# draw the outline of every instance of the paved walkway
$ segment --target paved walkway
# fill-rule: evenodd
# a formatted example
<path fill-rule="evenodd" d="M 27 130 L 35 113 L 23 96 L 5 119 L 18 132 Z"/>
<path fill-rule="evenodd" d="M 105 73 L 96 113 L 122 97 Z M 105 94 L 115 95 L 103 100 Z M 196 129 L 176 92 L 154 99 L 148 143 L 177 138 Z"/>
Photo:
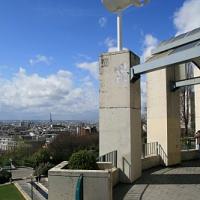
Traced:
<path fill-rule="evenodd" d="M 35 185 L 31 186 L 31 182 L 30 178 L 33 173 L 33 169 L 32 168 L 28 168 L 24 167 L 25 168 L 19 168 L 15 170 L 12 170 L 12 175 L 13 181 L 18 183 L 18 184 L 21 188 L 30 198 L 30 199 L 37 200 L 46 200 L 47 198 L 42 192 L 41 190 L 39 193 L 38 189 L 36 189 Z"/>
<path fill-rule="evenodd" d="M 30 198 L 30 199 L 37 200 L 46 200 L 46 198 L 39 193 L 35 188 L 36 187 L 31 187 L 31 183 L 29 182 L 27 182 L 23 180 L 17 182 L 22 189 Z"/>
<path fill-rule="evenodd" d="M 121 184 L 117 186 L 114 190 L 114 200 L 195 200 L 200 199 L 200 159 L 195 161 L 185 162 L 175 167 L 171 168 L 156 168 L 143 172 L 143 176 L 134 184 Z"/>
<path fill-rule="evenodd" d="M 26 167 L 22 167 L 20 168 L 15 169 L 17 170 L 12 170 L 12 178 L 15 180 L 26 179 L 27 177 L 31 177 L 33 173 L 33 169 L 31 168 Z"/>

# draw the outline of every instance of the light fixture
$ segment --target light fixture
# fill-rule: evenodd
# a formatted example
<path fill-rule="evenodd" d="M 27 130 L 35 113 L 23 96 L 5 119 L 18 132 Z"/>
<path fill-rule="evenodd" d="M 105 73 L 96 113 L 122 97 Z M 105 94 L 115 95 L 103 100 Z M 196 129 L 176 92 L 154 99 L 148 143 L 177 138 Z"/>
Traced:
<path fill-rule="evenodd" d="M 117 13 L 117 39 L 118 51 L 121 51 L 122 49 L 122 11 L 131 6 L 141 7 L 142 6 L 149 2 L 149 0 L 102 0 L 102 2 L 104 5 L 110 12 Z"/>

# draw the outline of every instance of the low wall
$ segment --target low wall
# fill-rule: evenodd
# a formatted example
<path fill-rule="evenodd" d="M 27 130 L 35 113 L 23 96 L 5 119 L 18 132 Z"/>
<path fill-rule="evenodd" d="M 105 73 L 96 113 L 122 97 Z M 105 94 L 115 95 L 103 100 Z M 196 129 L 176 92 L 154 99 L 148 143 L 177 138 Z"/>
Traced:
<path fill-rule="evenodd" d="M 24 192 L 24 191 L 21 187 L 17 182 L 14 182 L 15 187 L 16 187 L 21 194 L 25 200 L 31 200 L 31 199 L 28 194 Z"/>
<path fill-rule="evenodd" d="M 142 159 L 142 169 L 145 170 L 146 170 L 150 168 L 158 166 L 162 164 L 161 159 L 159 155 L 152 155 L 154 156 L 150 156 L 143 158 Z M 181 161 L 187 161 L 196 159 L 200 158 L 200 152 L 198 150 L 194 149 L 195 150 L 182 150 L 181 153 Z"/>
<path fill-rule="evenodd" d="M 109 163 L 98 163 L 100 170 L 75 170 L 63 169 L 68 163 L 63 161 L 62 163 L 51 169 L 48 174 L 49 186 L 49 200 L 65 200 L 63 199 L 73 200 L 75 199 L 76 187 L 78 179 L 82 173 L 83 177 L 83 198 L 89 200 L 112 200 L 112 189 L 114 185 L 118 183 L 119 175 L 118 169 L 114 168 L 110 168 L 113 166 Z M 104 166 L 108 168 L 103 170 Z"/>
<path fill-rule="evenodd" d="M 113 168 L 113 166 L 111 162 L 97 162 L 98 166 L 100 170 L 106 170 L 104 169 L 111 170 L 112 172 L 112 187 L 113 187 L 119 183 L 119 178 L 120 170 L 117 168 Z"/>
<path fill-rule="evenodd" d="M 181 157 L 182 161 L 186 161 L 196 159 L 198 159 L 200 156 L 199 150 L 193 149 L 195 150 L 182 150 L 181 153 Z"/>
<path fill-rule="evenodd" d="M 161 164 L 160 157 L 159 155 L 154 155 L 156 156 L 150 156 L 143 158 L 142 159 L 142 170 L 146 170 L 153 167 L 159 166 Z"/>
<path fill-rule="evenodd" d="M 114 168 L 116 169 L 112 171 L 112 188 L 118 184 L 119 182 L 119 178 L 120 170 L 118 168 Z"/>

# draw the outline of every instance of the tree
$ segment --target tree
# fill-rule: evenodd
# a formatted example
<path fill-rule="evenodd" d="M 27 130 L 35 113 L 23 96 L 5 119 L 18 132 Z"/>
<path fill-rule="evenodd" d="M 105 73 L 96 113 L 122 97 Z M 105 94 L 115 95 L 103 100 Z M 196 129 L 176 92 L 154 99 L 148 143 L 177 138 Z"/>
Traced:
<path fill-rule="evenodd" d="M 41 149 L 34 154 L 32 160 L 33 158 L 33 163 L 34 167 L 36 167 L 40 165 L 41 163 L 45 163 L 43 164 L 50 162 L 51 160 L 51 155 L 48 149 L 43 149 L 43 148 Z"/>
<path fill-rule="evenodd" d="M 31 158 L 35 152 L 36 152 L 40 149 L 43 144 L 44 143 L 38 142 L 21 142 L 18 147 L 14 149 L 3 153 L 0 157 L 0 166 L 10 165 L 9 164 L 9 159 L 12 158 L 14 166 L 32 166 L 32 162 Z"/>
<path fill-rule="evenodd" d="M 92 150 L 94 151 L 96 155 L 98 155 L 99 145 L 99 137 L 97 134 L 93 135 L 89 135 L 81 136 L 65 134 L 59 134 L 54 141 L 48 146 L 49 152 L 51 152 L 52 158 L 52 163 L 56 164 L 64 160 L 68 160 L 72 154 L 73 153 L 79 150 Z"/>
<path fill-rule="evenodd" d="M 190 131 L 188 130 L 193 130 L 194 128 L 194 119 L 192 118 L 193 116 L 193 111 L 192 109 L 194 105 L 193 104 L 194 93 L 193 90 L 192 86 L 186 86 L 180 89 L 180 113 L 181 123 L 184 129 L 184 135 L 187 136 L 188 136 Z M 190 64 L 185 64 L 185 73 L 186 79 L 194 77 L 193 76 L 193 66 L 189 63 Z"/>
<path fill-rule="evenodd" d="M 42 175 L 47 176 L 48 174 L 48 170 L 54 167 L 54 165 L 50 163 L 42 163 L 38 165 L 35 170 L 34 173 L 35 176 L 41 176 Z"/>

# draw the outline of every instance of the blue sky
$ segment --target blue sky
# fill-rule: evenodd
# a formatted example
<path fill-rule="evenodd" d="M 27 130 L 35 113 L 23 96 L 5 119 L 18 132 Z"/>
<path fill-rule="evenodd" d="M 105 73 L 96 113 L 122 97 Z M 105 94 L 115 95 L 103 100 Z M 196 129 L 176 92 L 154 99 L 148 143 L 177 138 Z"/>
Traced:
<path fill-rule="evenodd" d="M 55 119 L 75 119 L 98 120 L 98 58 L 100 54 L 116 46 L 116 16 L 105 9 L 99 0 L 89 0 L 85 1 L 81 0 L 68 1 L 64 0 L 36 0 L 32 1 L 28 0 L 0 0 L 0 81 L 2 86 L 0 90 L 1 94 L 0 101 L 0 119 L 47 119 L 51 111 Z M 124 46 L 141 56 L 147 54 L 149 50 L 161 40 L 166 39 L 174 35 L 178 32 L 183 32 L 200 25 L 199 18 L 194 16 L 194 21 L 197 20 L 197 23 L 192 23 L 191 27 L 185 22 L 188 14 L 185 10 L 184 6 L 193 9 L 195 4 L 200 4 L 199 0 L 170 0 L 166 1 L 152 0 L 149 4 L 142 8 L 137 8 L 131 7 L 124 12 L 123 17 Z"/>

